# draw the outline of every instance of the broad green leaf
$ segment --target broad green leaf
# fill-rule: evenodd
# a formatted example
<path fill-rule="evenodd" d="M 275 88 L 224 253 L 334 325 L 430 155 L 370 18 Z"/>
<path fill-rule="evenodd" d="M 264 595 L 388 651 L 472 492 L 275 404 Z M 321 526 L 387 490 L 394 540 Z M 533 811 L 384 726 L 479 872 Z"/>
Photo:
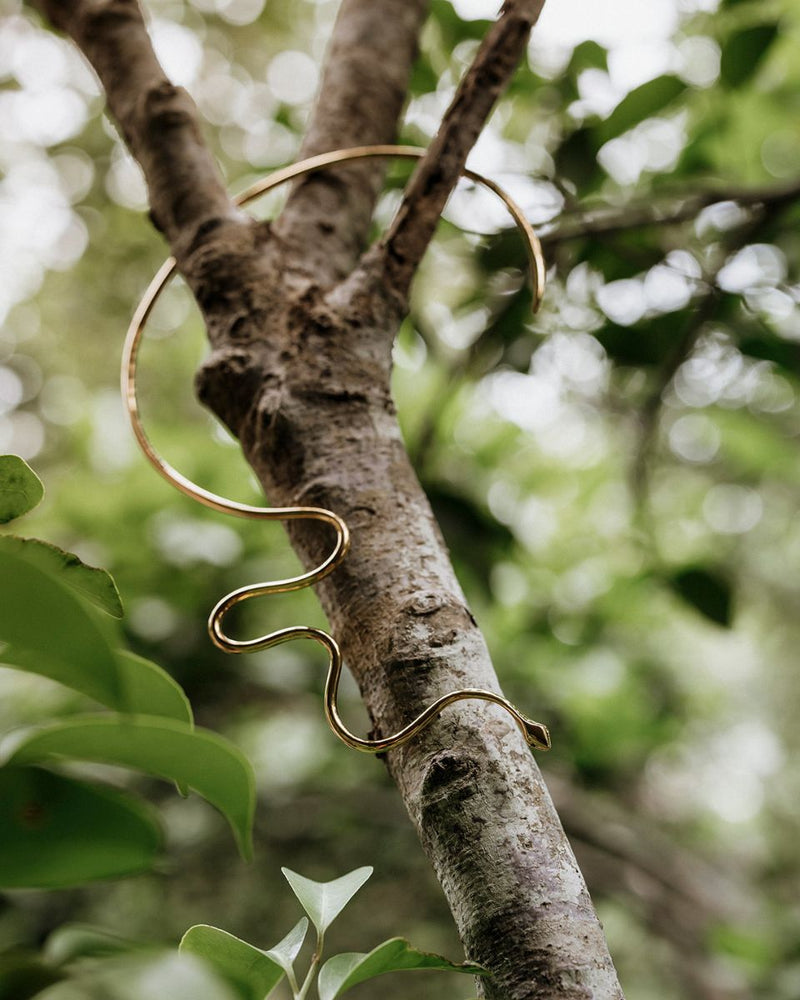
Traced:
<path fill-rule="evenodd" d="M 89 965 L 78 973 L 75 978 L 54 986 L 37 996 L 37 1000 L 239 1000 L 232 988 L 218 977 L 214 971 L 195 956 L 170 951 L 142 956 L 128 956 Z"/>
<path fill-rule="evenodd" d="M 106 705 L 123 709 L 125 693 L 118 665 L 105 631 L 73 592 L 41 569 L 15 554 L 4 551 L 0 560 L 0 641 L 9 644 L 2 654 L 3 661 L 43 675 L 82 692 Z"/>
<path fill-rule="evenodd" d="M 682 569 L 670 577 L 669 584 L 685 601 L 706 618 L 722 626 L 730 626 L 732 611 L 732 592 L 730 583 L 719 571 L 698 567 Z"/>
<path fill-rule="evenodd" d="M 10 767 L 0 769 L 0 884 L 5 888 L 62 888 L 100 879 L 130 875 L 150 869 L 160 847 L 161 839 L 159 827 L 149 807 L 114 789 L 86 783 L 35 767 Z"/>
<path fill-rule="evenodd" d="M 44 488 L 42 482 L 22 458 L 15 455 L 1 455 L 0 460 L 0 523 L 6 523 L 28 512 L 37 506 L 44 496 Z"/>
<path fill-rule="evenodd" d="M 49 572 L 5 548 L 4 543 L 17 539 L 0 538 L 0 640 L 9 644 L 0 654 L 0 660 L 6 665 L 47 677 L 84 694 L 113 709 L 145 715 L 157 715 L 192 723 L 191 708 L 180 686 L 158 665 L 127 651 L 113 649 L 104 629 L 93 615 L 74 594 Z"/>
<path fill-rule="evenodd" d="M 97 620 L 72 592 L 43 568 L 7 550 L 3 544 L 18 539 L 0 538 L 0 639 L 9 644 L 0 657 L 5 664 L 57 681 L 111 708 L 143 715 L 157 715 L 192 723 L 192 711 L 182 689 L 160 666 L 124 650 L 114 650 Z"/>
<path fill-rule="evenodd" d="M 687 85 L 678 77 L 670 75 L 664 75 L 649 81 L 631 91 L 614 109 L 609 116 L 597 129 L 600 143 L 604 143 L 624 133 L 642 121 L 657 114 L 670 104 L 687 89 Z"/>
<path fill-rule="evenodd" d="M 731 35 L 722 47 L 720 67 L 720 79 L 728 87 L 735 88 L 740 86 L 752 77 L 765 57 L 769 48 L 778 36 L 779 28 L 777 23 L 767 23 L 746 28 Z"/>
<path fill-rule="evenodd" d="M 127 650 L 115 650 L 114 654 L 118 665 L 125 693 L 125 700 L 129 711 L 135 714 L 170 718 L 193 725 L 193 716 L 190 704 L 183 690 L 165 670 L 156 664 Z"/>
<path fill-rule="evenodd" d="M 196 955 L 208 962 L 221 977 L 233 984 L 244 1000 L 264 1000 L 283 977 L 284 971 L 282 967 L 261 950 L 219 928 L 207 925 L 195 925 L 185 933 L 180 943 L 180 952 Z"/>
<path fill-rule="evenodd" d="M 210 731 L 194 729 L 189 725 L 175 720 L 144 716 L 99 716 L 74 716 L 67 720 L 16 732 L 7 737 L 0 751 L 0 756 L 8 763 L 32 763 L 67 758 L 117 765 L 142 771 L 194 789 L 222 812 L 232 827 L 242 855 L 249 860 L 252 854 L 251 837 L 255 795 L 252 767 L 242 753 L 230 742 Z"/>
<path fill-rule="evenodd" d="M 373 867 L 361 867 L 337 879 L 323 883 L 308 879 L 286 868 L 281 869 L 296 896 L 319 933 L 323 934 L 337 916 L 371 875 L 373 871 Z"/>
<path fill-rule="evenodd" d="M 272 959 L 286 972 L 291 970 L 304 941 L 307 933 L 309 921 L 304 916 L 287 935 L 276 945 L 265 953 Z"/>
<path fill-rule="evenodd" d="M 118 673 L 123 697 L 111 696 L 97 684 L 94 672 L 85 669 L 86 663 L 69 664 L 65 670 L 62 662 L 49 659 L 35 652 L 25 652 L 13 647 L 0 653 L 0 662 L 4 666 L 50 678 L 91 697 L 110 708 L 134 714 L 171 718 L 193 725 L 193 716 L 191 707 L 181 687 L 159 666 L 126 650 L 116 650 L 110 653 Z"/>
<path fill-rule="evenodd" d="M 0 559 L 7 553 L 15 554 L 57 578 L 103 611 L 115 618 L 122 618 L 124 613 L 119 593 L 112 577 L 105 570 L 87 565 L 77 556 L 42 540 L 6 535 L 0 537 Z"/>
<path fill-rule="evenodd" d="M 396 971 L 433 970 L 449 971 L 475 975 L 485 975 L 486 971 L 479 965 L 468 963 L 454 963 L 438 955 L 418 951 L 402 938 L 395 938 L 382 943 L 369 953 L 345 953 L 333 957 L 324 964 L 319 974 L 318 989 L 320 1000 L 333 1000 L 355 985 L 383 974 Z"/>
<path fill-rule="evenodd" d="M 43 949 L 43 956 L 53 966 L 62 966 L 77 959 L 90 958 L 106 958 L 113 955 L 126 954 L 142 948 L 141 944 L 112 933 L 103 928 L 77 923 L 63 925 L 50 934 Z"/>

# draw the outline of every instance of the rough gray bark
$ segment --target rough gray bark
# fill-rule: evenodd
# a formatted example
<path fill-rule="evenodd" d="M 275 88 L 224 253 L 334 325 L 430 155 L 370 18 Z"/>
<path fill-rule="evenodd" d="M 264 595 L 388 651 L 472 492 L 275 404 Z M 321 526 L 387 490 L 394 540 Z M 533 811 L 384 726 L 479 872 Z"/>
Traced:
<path fill-rule="evenodd" d="M 393 733 L 438 695 L 461 686 L 500 690 L 484 642 L 464 600 L 435 521 L 404 450 L 389 390 L 391 342 L 406 305 L 408 283 L 474 139 L 513 69 L 544 0 L 510 0 L 460 87 L 437 140 L 412 181 L 398 219 L 383 243 L 357 262 L 380 175 L 372 167 L 342 171 L 298 186 L 282 219 L 273 227 L 243 219 L 229 204 L 204 145 L 189 97 L 168 86 L 153 57 L 135 0 L 39 0 L 39 7 L 80 45 L 98 72 L 121 127 L 149 182 L 154 219 L 167 237 L 205 316 L 213 352 L 198 377 L 199 396 L 233 429 L 273 504 L 315 504 L 337 511 L 350 525 L 353 546 L 344 564 L 318 587 L 319 596 L 365 700 L 376 734 Z M 493 1000 L 616 1000 L 622 996 L 597 917 L 535 761 L 515 726 L 494 706 L 461 702 L 418 738 L 387 754 L 387 762 L 453 910 L 467 952 L 492 972 L 477 988 Z M 306 151 L 385 140 L 394 133 L 426 3 L 421 0 L 343 0 Z M 293 521 L 289 535 L 306 566 L 320 562 L 331 542 L 319 526 Z M 386 82 L 374 88 L 369 104 L 349 109 L 366 73 Z M 379 10 L 384 34 L 401 43 L 374 50 L 371 23 Z M 137 70 L 127 77 L 117 70 L 124 48 Z"/>

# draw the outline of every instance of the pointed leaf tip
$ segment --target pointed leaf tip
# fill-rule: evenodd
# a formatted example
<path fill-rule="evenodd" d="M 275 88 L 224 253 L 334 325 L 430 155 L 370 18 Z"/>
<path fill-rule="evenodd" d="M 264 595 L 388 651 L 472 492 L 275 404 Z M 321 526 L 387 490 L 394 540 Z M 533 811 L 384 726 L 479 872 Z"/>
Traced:
<path fill-rule="evenodd" d="M 33 538 L 27 538 L 11 535 L 0 536 L 0 549 L 20 557 L 50 576 L 54 577 L 110 616 L 120 620 L 124 615 L 121 598 L 113 578 L 107 571 L 84 563 L 78 556 L 48 542 Z"/>
<path fill-rule="evenodd" d="M 309 920 L 304 916 L 279 943 L 265 953 L 287 972 L 291 970 L 304 941 L 308 930 Z"/>
<path fill-rule="evenodd" d="M 108 706 L 125 709 L 125 693 L 104 622 L 55 576 L 13 550 L 8 536 L 0 540 L 0 639 L 7 644 L 2 657 L 6 664 L 43 675 L 82 692 Z"/>
<path fill-rule="evenodd" d="M 209 925 L 194 925 L 184 935 L 179 946 L 180 952 L 194 954 L 212 965 L 215 971 L 236 987 L 241 996 L 247 1000 L 264 1000 L 284 976 L 283 969 L 267 953 L 223 930 Z"/>
<path fill-rule="evenodd" d="M 327 882 L 317 882 L 300 875 L 286 868 L 281 869 L 293 891 L 319 933 L 323 934 L 333 921 L 373 873 L 373 868 L 368 866 L 359 868 L 337 879 Z"/>
<path fill-rule="evenodd" d="M 44 487 L 38 476 L 22 458 L 16 455 L 1 455 L 0 460 L 0 523 L 6 523 L 34 509 L 44 496 Z"/>

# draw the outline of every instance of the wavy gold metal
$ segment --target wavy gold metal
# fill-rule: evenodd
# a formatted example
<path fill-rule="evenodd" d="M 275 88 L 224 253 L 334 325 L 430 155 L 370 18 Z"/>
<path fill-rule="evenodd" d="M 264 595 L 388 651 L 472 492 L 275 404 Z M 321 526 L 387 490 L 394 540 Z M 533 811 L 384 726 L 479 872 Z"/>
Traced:
<path fill-rule="evenodd" d="M 348 551 L 350 539 L 347 524 L 333 511 L 305 506 L 266 508 L 231 501 L 200 487 L 177 471 L 159 455 L 144 431 L 138 405 L 136 387 L 138 350 L 147 321 L 159 296 L 177 269 L 174 257 L 162 264 L 135 310 L 124 344 L 121 375 L 122 393 L 133 431 L 146 458 L 161 476 L 187 496 L 216 511 L 243 518 L 266 521 L 315 520 L 332 526 L 336 540 L 328 557 L 316 567 L 296 577 L 241 587 L 220 600 L 210 614 L 208 625 L 210 637 L 218 647 L 232 654 L 260 650 L 299 638 L 312 639 L 324 647 L 330 656 L 324 695 L 325 714 L 332 731 L 350 748 L 374 754 L 403 745 L 432 722 L 447 706 L 461 700 L 476 699 L 495 703 L 511 714 L 531 748 L 546 750 L 551 746 L 548 728 L 523 716 L 511 703 L 496 693 L 478 689 L 460 689 L 441 696 L 397 733 L 378 739 L 362 739 L 351 732 L 341 719 L 337 705 L 337 692 L 342 669 L 342 656 L 336 640 L 322 629 L 300 626 L 285 628 L 251 640 L 238 640 L 227 635 L 223 628 L 224 617 L 237 604 L 251 598 L 302 589 L 323 579 L 339 565 Z M 235 199 L 240 206 L 293 179 L 344 162 L 377 157 L 420 159 L 426 151 L 416 147 L 388 145 L 354 147 L 325 153 L 288 166 L 253 184 Z M 466 168 L 463 175 L 495 193 L 504 203 L 522 233 L 530 261 L 534 312 L 541 301 L 545 279 L 545 267 L 539 240 L 518 205 L 494 181 Z"/>

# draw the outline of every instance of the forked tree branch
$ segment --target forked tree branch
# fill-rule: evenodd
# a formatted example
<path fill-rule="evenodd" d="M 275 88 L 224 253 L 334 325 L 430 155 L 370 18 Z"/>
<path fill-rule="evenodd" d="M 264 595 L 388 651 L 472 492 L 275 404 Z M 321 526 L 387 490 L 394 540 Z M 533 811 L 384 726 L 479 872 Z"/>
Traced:
<path fill-rule="evenodd" d="M 248 459 L 275 505 L 311 504 L 337 511 L 352 527 L 352 545 L 345 563 L 319 584 L 318 594 L 363 696 L 377 734 L 394 733 L 439 695 L 456 687 L 500 691 L 486 645 L 468 609 L 428 503 L 406 456 L 390 395 L 389 346 L 395 332 L 399 304 L 471 146 L 523 50 L 544 0 L 508 0 L 408 193 L 401 217 L 380 252 L 395 265 L 393 289 L 372 281 L 366 295 L 337 303 L 315 286 L 313 273 L 297 275 L 297 257 L 283 252 L 291 233 L 272 238 L 268 227 L 251 224 L 225 254 L 201 232 L 203 254 L 187 254 L 184 272 L 202 304 L 214 350 L 200 379 L 201 397 L 239 436 Z M 387 754 L 387 763 L 450 903 L 467 952 L 492 972 L 475 990 L 493 1000 L 620 1000 L 622 995 L 595 912 L 530 750 L 519 731 L 492 706 L 460 702 L 417 738 Z M 211 171 L 212 209 L 197 201 L 202 187 L 192 174 L 198 163 L 213 167 L 207 153 L 183 157 L 175 150 L 184 173 L 170 174 L 175 192 L 164 190 L 158 153 L 137 132 L 136 86 L 152 87 L 155 72 L 151 53 L 131 52 L 150 70 L 122 84 L 118 67 L 125 42 L 106 17 L 108 59 L 94 53 L 110 90 L 126 90 L 112 102 L 136 155 L 143 158 L 159 222 L 180 245 L 183 225 L 196 240 L 198 226 L 231 209 Z M 76 12 L 114 11 L 130 16 L 134 0 L 39 0 L 62 26 L 72 24 L 78 43 L 92 50 Z M 294 521 L 289 535 L 306 567 L 317 566 L 329 551 L 328 540 L 304 522 Z M 190 149 L 202 144 L 194 118 L 178 112 L 175 127 Z M 372 137 L 363 118 L 353 123 L 345 142 L 363 144 Z M 399 18 L 407 14 L 399 0 L 368 0 Z M 311 196 L 298 193 L 295 207 L 306 197 L 323 221 L 331 206 Z M 330 242 L 340 271 L 349 251 L 340 236 Z M 364 225 L 349 196 L 333 213 L 355 211 L 355 226 Z M 344 46 L 340 60 L 359 60 L 358 46 Z M 367 12 L 367 0 L 344 0 L 350 11 Z M 392 36 L 395 28 L 388 16 L 380 37 Z M 321 285 L 333 272 L 323 264 Z M 141 40 L 140 21 L 130 31 Z"/>
<path fill-rule="evenodd" d="M 110 110 L 122 130 L 127 145 L 142 168 L 148 188 L 151 217 L 179 259 L 197 235 L 214 220 L 240 218 L 226 192 L 216 164 L 202 136 L 195 104 L 187 92 L 171 83 L 156 58 L 138 0 L 33 0 L 35 6 L 54 26 L 71 37 L 93 67 L 102 83 Z"/>

